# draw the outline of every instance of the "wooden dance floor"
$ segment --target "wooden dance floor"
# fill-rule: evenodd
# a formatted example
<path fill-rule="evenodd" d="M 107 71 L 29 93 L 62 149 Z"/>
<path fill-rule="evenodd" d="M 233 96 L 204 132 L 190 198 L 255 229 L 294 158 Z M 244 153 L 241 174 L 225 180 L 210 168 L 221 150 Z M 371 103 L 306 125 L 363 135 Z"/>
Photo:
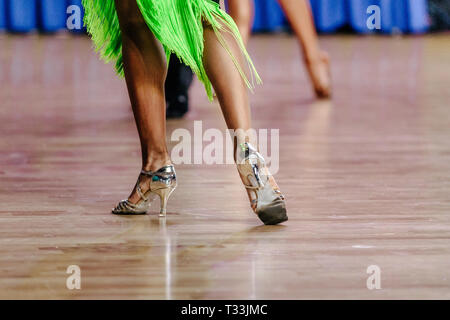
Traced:
<path fill-rule="evenodd" d="M 158 219 L 158 202 L 149 215 L 132 217 L 115 216 L 109 213 L 117 201 L 126 197 L 136 181 L 140 163 L 138 138 L 123 81 L 115 77 L 113 69 L 98 60 L 88 39 L 82 36 L 0 36 L 0 67 L 0 299 L 43 299 L 284 299 L 331 298 L 348 299 L 450 298 L 450 109 L 449 105 L 450 43 L 445 35 L 409 38 L 334 36 L 321 38 L 323 46 L 332 55 L 335 96 L 332 101 L 314 101 L 295 40 L 287 35 L 254 37 L 249 48 L 265 83 L 251 96 L 256 128 L 280 129 L 280 170 L 275 176 L 288 201 L 289 222 L 279 226 L 263 226 L 252 212 L 235 168 L 231 165 L 177 165 L 179 186 L 169 202 L 167 220 Z M 225 129 L 218 106 L 208 102 L 200 83 L 192 88 L 191 111 L 185 119 L 168 122 L 168 142 L 176 129 L 184 128 L 193 133 L 194 121 L 201 119 L 204 131 L 209 128 Z M 81 269 L 81 290 L 69 290 L 66 285 L 68 267 L 74 265 Z M 379 266 L 381 289 L 368 290 L 368 266 Z"/>

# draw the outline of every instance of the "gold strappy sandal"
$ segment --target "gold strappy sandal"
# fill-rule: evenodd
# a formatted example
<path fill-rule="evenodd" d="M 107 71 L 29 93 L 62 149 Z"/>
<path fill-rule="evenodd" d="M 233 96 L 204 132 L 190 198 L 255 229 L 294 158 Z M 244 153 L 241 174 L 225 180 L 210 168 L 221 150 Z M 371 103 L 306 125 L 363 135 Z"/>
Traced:
<path fill-rule="evenodd" d="M 141 199 L 135 204 L 132 203 L 128 200 L 121 201 L 112 211 L 113 214 L 122 215 L 135 215 L 146 214 L 149 210 L 152 199 L 150 198 L 153 193 L 159 196 L 161 205 L 160 213 L 160 217 L 166 217 L 166 210 L 168 199 L 177 186 L 176 175 L 175 169 L 173 165 L 162 167 L 162 168 L 155 172 L 146 171 L 142 170 L 140 175 L 136 184 L 136 190 Z M 142 176 L 146 176 L 150 178 L 149 184 L 149 188 L 147 191 L 143 192 L 141 185 L 140 186 Z"/>
<path fill-rule="evenodd" d="M 245 143 L 241 145 L 242 151 L 241 158 L 242 160 L 238 162 L 237 167 L 246 188 L 251 191 L 249 195 L 251 206 L 253 210 L 264 224 L 269 225 L 273 225 L 281 223 L 288 220 L 285 198 L 281 192 L 273 177 L 266 166 L 263 156 L 249 143 Z"/>

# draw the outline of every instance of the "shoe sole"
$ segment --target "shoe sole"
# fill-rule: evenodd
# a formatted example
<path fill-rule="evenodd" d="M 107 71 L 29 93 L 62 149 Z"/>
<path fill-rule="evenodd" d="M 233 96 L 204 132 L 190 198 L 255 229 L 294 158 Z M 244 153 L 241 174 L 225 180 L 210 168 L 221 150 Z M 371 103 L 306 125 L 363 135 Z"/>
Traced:
<path fill-rule="evenodd" d="M 265 207 L 258 211 L 258 216 L 262 222 L 266 225 L 276 225 L 284 222 L 288 220 L 287 212 L 286 207 L 284 201 L 280 201 L 269 205 Z"/>
<path fill-rule="evenodd" d="M 115 215 L 122 215 L 126 216 L 137 215 L 145 215 L 148 213 L 146 212 L 141 212 L 143 213 L 139 212 L 116 212 L 112 211 L 111 213 Z"/>

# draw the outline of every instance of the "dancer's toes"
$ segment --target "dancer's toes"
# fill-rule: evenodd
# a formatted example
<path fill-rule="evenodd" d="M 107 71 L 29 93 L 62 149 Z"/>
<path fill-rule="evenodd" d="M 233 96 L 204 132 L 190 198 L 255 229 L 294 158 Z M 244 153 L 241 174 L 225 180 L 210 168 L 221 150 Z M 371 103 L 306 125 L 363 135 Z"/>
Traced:
<path fill-rule="evenodd" d="M 133 215 L 146 214 L 150 206 L 151 200 L 149 196 L 151 176 L 147 175 L 143 170 L 138 178 L 135 186 L 128 199 L 120 201 L 116 207 L 112 211 L 113 214 L 124 215 Z"/>

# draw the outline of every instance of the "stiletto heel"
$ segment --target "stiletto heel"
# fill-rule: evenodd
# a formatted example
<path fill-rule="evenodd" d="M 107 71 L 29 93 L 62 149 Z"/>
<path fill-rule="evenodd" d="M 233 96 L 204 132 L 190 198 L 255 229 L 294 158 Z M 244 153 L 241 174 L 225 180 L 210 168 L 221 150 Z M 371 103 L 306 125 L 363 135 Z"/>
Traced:
<path fill-rule="evenodd" d="M 274 179 L 265 164 L 265 161 L 261 154 L 256 151 L 249 143 L 241 144 L 242 150 L 241 161 L 237 164 L 239 172 L 246 188 L 251 191 L 249 195 L 251 206 L 253 210 L 264 224 L 269 225 L 273 225 L 281 223 L 288 220 L 285 199 Z"/>
<path fill-rule="evenodd" d="M 172 164 L 171 166 L 164 167 L 159 170 L 153 174 L 151 181 L 151 192 L 158 195 L 160 198 L 160 202 L 161 206 L 160 211 L 160 217 L 166 217 L 166 209 L 168 200 L 170 196 L 175 189 L 177 185 L 175 169 Z"/>
<path fill-rule="evenodd" d="M 166 217 L 166 211 L 167 213 L 166 207 L 167 209 L 167 203 L 170 196 L 174 190 L 175 189 L 169 188 L 165 188 L 163 189 L 155 190 L 155 192 L 154 193 L 158 195 L 160 199 L 160 212 L 159 216 L 162 217 Z"/>
<path fill-rule="evenodd" d="M 161 200 L 161 205 L 160 216 L 165 216 L 168 199 L 177 186 L 176 175 L 175 169 L 173 165 L 169 165 L 162 168 L 155 172 L 141 171 L 141 174 L 138 179 L 136 186 L 136 190 L 141 199 L 138 203 L 134 204 L 127 200 L 121 201 L 112 211 L 113 214 L 126 215 L 138 215 L 147 213 L 151 203 L 150 196 L 151 194 L 155 194 L 159 196 Z M 149 185 L 149 189 L 144 193 L 140 185 L 141 176 L 146 176 L 150 178 Z"/>

